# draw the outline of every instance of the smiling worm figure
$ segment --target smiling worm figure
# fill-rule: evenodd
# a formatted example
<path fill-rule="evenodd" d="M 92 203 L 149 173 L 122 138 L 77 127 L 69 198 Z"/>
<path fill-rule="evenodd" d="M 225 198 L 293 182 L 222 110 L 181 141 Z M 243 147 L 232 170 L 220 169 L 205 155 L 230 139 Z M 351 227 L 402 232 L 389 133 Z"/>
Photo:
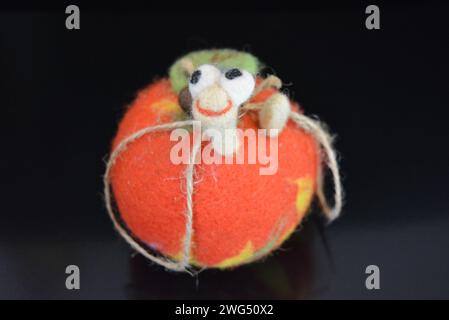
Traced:
<path fill-rule="evenodd" d="M 258 92 L 262 91 L 271 84 L 279 90 L 280 80 L 270 75 L 265 81 L 260 81 L 256 88 L 256 78 L 247 71 L 239 68 L 220 69 L 212 64 L 204 64 L 192 71 L 189 61 L 184 61 L 186 72 L 190 74 L 188 86 L 181 91 L 179 100 L 181 107 L 195 119 L 200 121 L 206 134 L 211 140 L 214 150 L 223 155 L 228 156 L 233 154 L 239 149 L 239 141 L 236 130 L 240 111 L 244 103 L 249 101 L 251 97 L 256 96 Z M 273 92 L 263 102 L 248 104 L 248 108 L 259 109 L 259 127 L 266 130 L 267 134 L 272 137 L 278 135 L 287 122 L 290 109 L 290 104 L 288 98 L 280 92 Z"/>

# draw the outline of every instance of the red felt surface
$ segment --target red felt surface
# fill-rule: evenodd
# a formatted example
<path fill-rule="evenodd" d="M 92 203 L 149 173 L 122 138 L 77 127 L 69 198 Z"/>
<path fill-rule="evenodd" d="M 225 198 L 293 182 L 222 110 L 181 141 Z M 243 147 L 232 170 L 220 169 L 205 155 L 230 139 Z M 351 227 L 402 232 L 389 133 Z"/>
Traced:
<path fill-rule="evenodd" d="M 297 212 L 295 204 L 299 185 L 294 182 L 299 178 L 308 177 L 315 189 L 319 159 L 318 148 L 313 139 L 290 121 L 279 137 L 279 161 L 278 170 L 275 175 L 259 175 L 259 168 L 266 166 L 259 163 L 253 164 L 200 164 L 195 167 L 193 204 L 193 226 L 194 230 L 192 256 L 196 264 L 213 267 L 228 258 L 236 256 L 251 242 L 255 251 L 260 250 L 276 235 L 279 244 L 283 235 L 300 222 L 305 212 Z M 169 140 L 170 132 L 156 132 L 149 134 L 130 144 L 117 160 L 112 172 L 112 187 L 121 217 L 134 235 L 163 254 L 174 257 L 179 256 L 185 231 L 185 216 L 186 204 L 184 171 L 187 165 L 174 165 L 170 160 L 170 149 L 177 143 Z M 163 79 L 142 90 L 126 112 L 113 143 L 113 149 L 122 139 L 147 126 L 172 121 L 179 118 L 180 112 L 157 107 L 162 103 L 176 104 L 178 97 L 172 92 L 168 80 Z M 243 129 L 252 128 L 257 129 L 257 118 L 250 112 L 243 117 L 238 126 Z M 244 147 L 247 155 L 248 145 L 245 139 Z"/>

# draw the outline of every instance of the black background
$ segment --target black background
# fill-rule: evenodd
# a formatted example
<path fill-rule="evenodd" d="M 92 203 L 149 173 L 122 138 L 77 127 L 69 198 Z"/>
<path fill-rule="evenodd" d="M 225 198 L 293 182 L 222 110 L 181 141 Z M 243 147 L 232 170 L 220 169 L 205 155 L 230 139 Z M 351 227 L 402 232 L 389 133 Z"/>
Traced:
<path fill-rule="evenodd" d="M 365 4 L 340 5 L 328 4 L 288 7 L 213 6 L 209 2 L 198 8 L 186 5 L 169 7 L 129 6 L 120 10 L 106 3 L 94 7 L 81 5 L 81 30 L 65 29 L 65 6 L 5 8 L 0 13 L 1 196 L 0 207 L 0 298 L 69 298 L 149 298 L 290 298 L 449 298 L 449 232 L 447 115 L 448 99 L 448 6 L 441 2 L 421 3 L 380 4 L 381 30 L 370 31 L 365 28 Z M 104 164 L 118 121 L 138 90 L 157 77 L 163 76 L 176 58 L 192 50 L 211 47 L 230 47 L 253 52 L 288 84 L 288 91 L 304 106 L 306 113 L 319 115 L 338 136 L 336 146 L 340 153 L 346 200 L 342 217 L 330 226 L 324 226 L 317 209 L 298 232 L 276 253 L 264 261 L 232 271 L 205 271 L 196 278 L 167 272 L 134 255 L 114 231 L 105 210 L 102 197 L 102 179 Z M 65 266 L 75 264 L 81 268 L 81 291 L 68 291 L 65 287 Z M 371 264 L 379 265 L 381 272 L 381 290 L 368 291 L 365 287 L 365 267 Z"/>

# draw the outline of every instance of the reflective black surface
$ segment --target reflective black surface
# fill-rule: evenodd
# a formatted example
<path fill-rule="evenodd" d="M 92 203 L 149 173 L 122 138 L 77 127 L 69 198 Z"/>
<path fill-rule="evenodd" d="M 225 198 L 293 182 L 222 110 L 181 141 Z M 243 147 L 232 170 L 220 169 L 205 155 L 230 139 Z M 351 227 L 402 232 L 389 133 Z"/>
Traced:
<path fill-rule="evenodd" d="M 448 102 L 448 28 L 445 15 L 449 8 L 441 3 L 423 4 L 381 6 L 381 31 L 367 31 L 364 25 L 364 7 L 270 11 L 212 13 L 198 12 L 153 12 L 149 9 L 138 12 L 81 11 L 81 31 L 66 31 L 64 10 L 42 13 L 0 12 L 0 91 L 2 147 L 2 187 L 0 207 L 0 298 L 115 298 L 119 299 L 204 298 L 449 298 L 449 228 L 447 114 Z M 281 250 L 259 263 L 226 272 L 204 271 L 197 277 L 166 272 L 138 256 L 132 257 L 130 249 L 113 231 L 102 202 L 102 178 L 105 157 L 125 105 L 131 101 L 138 90 L 157 76 L 163 76 L 173 60 L 187 51 L 215 46 L 248 49 L 265 61 L 287 84 L 292 97 L 300 102 L 308 113 L 319 115 L 338 136 L 336 146 L 340 152 L 347 201 L 341 219 L 325 227 L 316 210 Z M 75 264 L 81 268 L 81 291 L 68 291 L 65 287 L 65 266 Z M 381 290 L 365 289 L 365 267 L 372 264 L 379 266 L 381 274 Z M 203 24 L 194 28 L 189 23 L 194 16 Z M 238 23 L 223 23 L 230 18 Z"/>

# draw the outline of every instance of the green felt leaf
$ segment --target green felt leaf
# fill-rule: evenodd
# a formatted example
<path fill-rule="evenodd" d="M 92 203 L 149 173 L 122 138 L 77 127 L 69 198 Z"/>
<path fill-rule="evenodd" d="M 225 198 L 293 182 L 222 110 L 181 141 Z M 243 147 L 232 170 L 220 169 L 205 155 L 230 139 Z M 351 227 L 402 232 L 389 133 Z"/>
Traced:
<path fill-rule="evenodd" d="M 188 84 L 188 77 L 181 65 L 180 61 L 185 58 L 190 59 L 194 65 L 195 68 L 203 64 L 212 64 L 224 68 L 239 68 L 247 71 L 254 75 L 258 73 L 260 67 L 260 63 L 258 59 L 250 53 L 229 49 L 214 49 L 210 50 L 194 51 L 178 59 L 169 69 L 169 76 L 172 87 L 177 94 Z"/>

